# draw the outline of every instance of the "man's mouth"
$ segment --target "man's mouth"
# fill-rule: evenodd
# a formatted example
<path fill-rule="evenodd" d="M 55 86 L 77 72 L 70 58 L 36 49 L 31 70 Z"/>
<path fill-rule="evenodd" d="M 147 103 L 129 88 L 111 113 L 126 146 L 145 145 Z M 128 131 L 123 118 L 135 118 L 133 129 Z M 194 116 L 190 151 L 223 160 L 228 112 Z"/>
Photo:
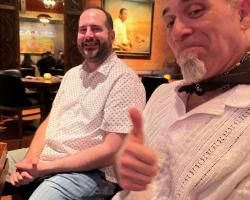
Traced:
<path fill-rule="evenodd" d="M 99 47 L 99 43 L 97 42 L 84 42 L 83 46 L 85 50 L 93 50 Z"/>
<path fill-rule="evenodd" d="M 98 46 L 99 43 L 96 41 L 88 41 L 84 42 L 84 44 L 85 47 L 94 46 Z"/>

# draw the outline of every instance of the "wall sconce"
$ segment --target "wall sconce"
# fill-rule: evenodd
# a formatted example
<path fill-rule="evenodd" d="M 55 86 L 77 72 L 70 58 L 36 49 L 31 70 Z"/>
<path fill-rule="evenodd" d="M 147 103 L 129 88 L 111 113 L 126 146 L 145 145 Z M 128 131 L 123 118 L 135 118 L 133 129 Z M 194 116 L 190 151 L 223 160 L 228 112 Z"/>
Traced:
<path fill-rule="evenodd" d="M 55 7 L 56 3 L 61 2 L 63 2 L 63 0 L 43 0 L 43 1 L 45 8 L 53 9 Z"/>
<path fill-rule="evenodd" d="M 39 14 L 37 17 L 41 23 L 45 25 L 49 23 L 52 17 L 50 15 L 46 14 Z"/>

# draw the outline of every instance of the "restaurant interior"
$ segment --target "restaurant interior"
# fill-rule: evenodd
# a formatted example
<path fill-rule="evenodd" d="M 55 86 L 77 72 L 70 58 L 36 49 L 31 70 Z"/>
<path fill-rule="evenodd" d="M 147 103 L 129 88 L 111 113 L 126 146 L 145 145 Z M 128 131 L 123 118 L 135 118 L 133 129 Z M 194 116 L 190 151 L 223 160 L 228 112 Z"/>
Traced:
<path fill-rule="evenodd" d="M 83 59 L 77 49 L 76 40 L 78 29 L 78 21 L 82 11 L 86 8 L 93 6 L 100 6 L 109 9 L 112 13 L 112 17 L 115 18 L 119 8 L 114 8 L 110 6 L 112 1 L 96 0 L 69 0 L 65 1 L 61 0 L 0 0 L 0 21 L 1 25 L 0 32 L 0 137 L 0 143 L 7 144 L 3 149 L 10 150 L 29 146 L 35 131 L 38 126 L 49 113 L 54 98 L 63 76 L 69 69 L 82 63 Z M 134 10 L 128 9 L 128 24 L 130 23 L 129 29 L 134 39 L 133 49 L 128 51 L 117 51 L 117 55 L 140 76 L 147 92 L 147 99 L 158 85 L 172 80 L 181 78 L 180 72 L 173 55 L 166 41 L 166 34 L 162 17 L 163 0 L 149 0 L 141 1 L 131 0 L 128 8 L 135 6 L 135 10 L 145 7 L 147 10 L 147 20 L 140 22 L 146 16 L 140 16 L 136 15 Z M 52 63 L 48 70 L 43 71 L 39 65 L 40 61 L 43 56 L 50 59 Z M 146 31 L 141 27 L 142 32 L 140 35 L 140 29 L 134 29 L 139 24 L 144 24 Z M 11 76 L 13 80 L 5 77 L 7 73 L 9 78 Z M 3 179 L 3 175 L 0 173 L 0 178 Z M 24 62 L 27 58 L 28 64 Z M 3 151 L 0 155 L 4 156 Z M 7 198 L 2 197 L 2 200 Z"/>

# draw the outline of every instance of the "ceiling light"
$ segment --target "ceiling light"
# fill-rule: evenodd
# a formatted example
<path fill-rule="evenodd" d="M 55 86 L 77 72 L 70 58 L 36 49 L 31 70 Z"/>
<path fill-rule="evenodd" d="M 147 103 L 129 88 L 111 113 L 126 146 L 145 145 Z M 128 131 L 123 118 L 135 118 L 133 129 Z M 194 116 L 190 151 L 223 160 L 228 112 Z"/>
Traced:
<path fill-rule="evenodd" d="M 51 16 L 47 14 L 39 14 L 37 17 L 41 23 L 43 23 L 45 25 L 49 23 L 51 18 Z"/>
<path fill-rule="evenodd" d="M 56 3 L 63 2 L 63 0 L 43 0 L 43 1 L 45 8 L 53 9 L 55 7 Z"/>

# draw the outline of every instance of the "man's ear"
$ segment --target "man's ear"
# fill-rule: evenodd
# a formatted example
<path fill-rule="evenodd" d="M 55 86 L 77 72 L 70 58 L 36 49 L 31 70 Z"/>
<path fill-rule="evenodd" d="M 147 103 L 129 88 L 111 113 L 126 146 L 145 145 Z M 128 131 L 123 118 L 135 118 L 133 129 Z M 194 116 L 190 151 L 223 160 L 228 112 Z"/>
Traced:
<path fill-rule="evenodd" d="M 115 39 L 115 31 L 113 30 L 112 29 L 110 33 L 111 37 L 113 43 Z"/>
<path fill-rule="evenodd" d="M 241 20 L 241 21 L 247 16 L 249 15 L 250 11 L 250 0 L 239 0 L 238 5 L 239 10 L 240 14 L 239 12 Z"/>
<path fill-rule="evenodd" d="M 246 30 L 246 29 L 250 28 L 250 0 L 239 0 L 238 4 L 240 19 L 242 28 Z"/>

